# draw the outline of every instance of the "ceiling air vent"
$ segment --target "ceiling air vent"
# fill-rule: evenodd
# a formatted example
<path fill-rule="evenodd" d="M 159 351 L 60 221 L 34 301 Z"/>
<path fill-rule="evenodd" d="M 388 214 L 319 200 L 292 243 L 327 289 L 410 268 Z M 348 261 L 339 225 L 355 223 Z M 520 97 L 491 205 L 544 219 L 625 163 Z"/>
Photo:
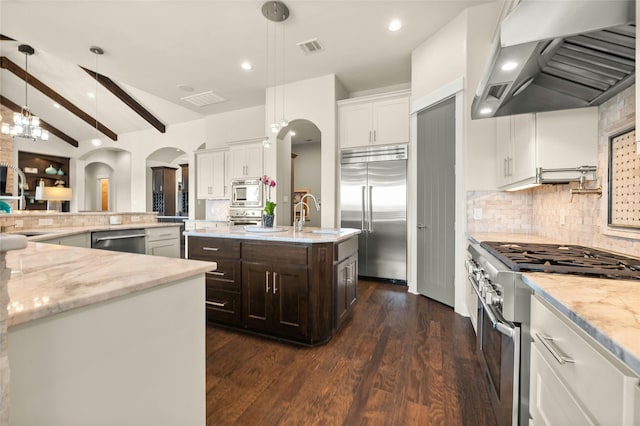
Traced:
<path fill-rule="evenodd" d="M 317 53 L 324 50 L 322 45 L 319 42 L 317 38 L 314 38 L 309 40 L 297 43 L 297 44 L 305 54 L 310 54 Z"/>
<path fill-rule="evenodd" d="M 192 104 L 199 107 L 202 107 L 210 105 L 227 101 L 227 99 L 217 94 L 212 91 L 204 92 L 180 98 L 181 100 Z"/>

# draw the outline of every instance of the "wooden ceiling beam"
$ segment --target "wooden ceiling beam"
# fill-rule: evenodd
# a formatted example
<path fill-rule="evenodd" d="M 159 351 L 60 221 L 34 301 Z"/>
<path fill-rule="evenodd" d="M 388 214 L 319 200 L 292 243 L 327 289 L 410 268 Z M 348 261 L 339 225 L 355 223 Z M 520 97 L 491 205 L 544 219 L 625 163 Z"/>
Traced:
<path fill-rule="evenodd" d="M 132 97 L 115 82 L 108 77 L 81 66 L 80 67 L 88 74 L 120 100 L 160 132 L 165 134 L 166 130 L 166 126 L 149 111 Z"/>
<path fill-rule="evenodd" d="M 54 90 L 38 79 L 24 70 L 19 66 L 4 56 L 0 58 L 0 68 L 6 69 L 25 81 L 33 87 L 84 121 L 92 127 L 97 127 L 100 132 L 114 141 L 117 141 L 118 135 L 96 119 L 79 108 Z"/>
<path fill-rule="evenodd" d="M 54 135 L 66 142 L 75 147 L 79 147 L 79 142 L 58 129 L 52 125 L 48 123 L 40 117 L 40 126 Z M 9 109 L 15 112 L 21 112 L 22 107 L 5 97 L 0 94 L 0 103 Z"/>
<path fill-rule="evenodd" d="M 16 41 L 16 40 L 3 34 L 0 34 L 0 41 Z"/>

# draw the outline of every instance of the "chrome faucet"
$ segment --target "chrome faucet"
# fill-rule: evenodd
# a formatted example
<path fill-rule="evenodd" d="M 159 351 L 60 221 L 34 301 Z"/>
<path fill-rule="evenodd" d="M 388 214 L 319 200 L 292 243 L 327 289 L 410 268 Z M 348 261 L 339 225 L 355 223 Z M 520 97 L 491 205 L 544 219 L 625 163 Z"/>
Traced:
<path fill-rule="evenodd" d="M 307 209 L 309 209 L 309 205 L 303 201 L 306 197 L 310 197 L 314 202 L 317 211 L 320 211 L 320 206 L 316 198 L 312 194 L 308 193 L 301 197 L 299 202 L 295 205 L 293 210 L 294 216 L 294 230 L 302 233 L 305 220 L 305 212 L 302 206 L 306 206 Z M 295 219 L 296 208 L 300 207 L 300 215 L 299 219 Z"/>
<path fill-rule="evenodd" d="M 10 199 L 19 201 L 19 210 L 24 210 L 25 206 L 24 205 L 25 201 L 24 194 L 24 187 L 26 178 L 23 172 L 17 167 L 8 163 L 0 162 L 0 167 L 5 167 L 10 168 L 15 171 L 19 178 L 19 184 L 20 196 L 0 196 L 0 199 Z"/>

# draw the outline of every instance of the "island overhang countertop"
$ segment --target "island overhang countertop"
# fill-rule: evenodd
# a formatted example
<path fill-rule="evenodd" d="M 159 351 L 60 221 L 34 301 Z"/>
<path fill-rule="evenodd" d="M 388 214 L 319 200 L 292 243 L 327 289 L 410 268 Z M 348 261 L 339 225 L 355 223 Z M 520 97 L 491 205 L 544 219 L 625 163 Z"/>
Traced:
<path fill-rule="evenodd" d="M 272 231 L 267 228 L 255 229 L 240 225 L 230 225 L 216 228 L 212 227 L 184 231 L 184 235 L 188 236 L 241 239 L 298 243 L 334 243 L 342 241 L 360 233 L 360 229 L 346 228 L 328 228 L 306 227 L 302 232 L 294 230 L 293 226 L 283 227 L 275 226 Z"/>
<path fill-rule="evenodd" d="M 109 300 L 204 273 L 216 268 L 211 262 L 206 262 L 84 248 L 29 242 L 25 249 L 7 253 L 7 265 L 12 271 L 8 285 L 10 300 L 8 311 L 8 327 L 43 318 L 59 313 Z"/>

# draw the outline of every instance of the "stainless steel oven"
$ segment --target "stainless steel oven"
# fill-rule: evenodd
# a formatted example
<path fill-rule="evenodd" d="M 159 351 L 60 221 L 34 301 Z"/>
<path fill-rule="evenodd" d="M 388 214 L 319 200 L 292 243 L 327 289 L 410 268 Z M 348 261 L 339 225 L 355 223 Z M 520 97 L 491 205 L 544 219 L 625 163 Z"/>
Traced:
<path fill-rule="evenodd" d="M 479 362 L 497 421 L 499 425 L 528 425 L 529 419 L 528 409 L 529 383 L 529 351 L 530 347 L 529 326 L 529 299 L 531 292 L 520 278 L 520 274 L 510 270 L 478 246 L 470 245 L 468 258 L 466 262 L 467 277 L 475 292 L 478 300 L 477 315 L 477 349 Z"/>
<path fill-rule="evenodd" d="M 248 179 L 233 179 L 231 182 L 231 207 L 242 207 L 249 208 L 247 207 L 259 208 L 263 206 L 263 189 L 264 185 L 261 183 L 259 178 L 252 178 Z"/>
<path fill-rule="evenodd" d="M 231 207 L 230 210 L 230 217 L 229 219 L 232 225 L 256 225 L 258 226 L 262 225 L 263 219 L 262 220 L 263 208 L 254 209 L 256 208 L 235 208 Z"/>

